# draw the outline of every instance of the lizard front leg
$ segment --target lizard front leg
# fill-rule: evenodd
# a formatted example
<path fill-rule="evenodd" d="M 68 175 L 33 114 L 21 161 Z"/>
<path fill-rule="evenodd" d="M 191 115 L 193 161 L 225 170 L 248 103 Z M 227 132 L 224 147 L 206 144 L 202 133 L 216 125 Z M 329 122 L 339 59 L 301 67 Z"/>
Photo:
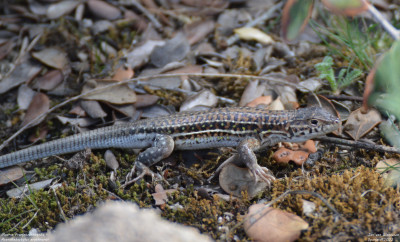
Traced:
<path fill-rule="evenodd" d="M 220 165 L 216 171 L 217 174 L 224 166 L 230 163 L 239 164 L 243 164 L 247 166 L 250 170 L 254 176 L 254 178 L 256 181 L 258 176 L 269 184 L 276 178 L 272 175 L 267 173 L 257 164 L 257 159 L 254 151 L 260 149 L 261 145 L 259 140 L 255 138 L 244 138 L 239 144 L 237 148 L 238 153 L 232 156 L 225 161 Z"/>
<path fill-rule="evenodd" d="M 135 161 L 135 165 L 127 176 L 124 186 L 128 185 L 140 179 L 147 174 L 154 176 L 154 173 L 147 167 L 149 167 L 166 158 L 170 156 L 174 149 L 174 141 L 172 137 L 167 135 L 160 134 L 156 134 L 153 141 L 152 145 L 138 155 Z M 139 176 L 132 180 L 131 179 L 135 171 L 136 170 L 142 173 Z"/>

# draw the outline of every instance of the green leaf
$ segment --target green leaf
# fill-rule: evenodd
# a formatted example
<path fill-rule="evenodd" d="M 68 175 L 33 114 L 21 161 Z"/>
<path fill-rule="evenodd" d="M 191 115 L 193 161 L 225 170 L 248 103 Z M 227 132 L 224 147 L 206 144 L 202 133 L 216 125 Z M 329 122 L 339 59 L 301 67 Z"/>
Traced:
<path fill-rule="evenodd" d="M 369 97 L 368 102 L 376 106 L 382 110 L 385 110 L 394 115 L 400 120 L 400 67 L 400 41 L 396 41 L 393 45 L 391 49 L 386 53 L 385 53 L 380 62 L 377 63 L 374 79 L 374 87 L 372 92 Z"/>
<path fill-rule="evenodd" d="M 313 6 L 313 0 L 288 0 L 283 10 L 282 21 L 281 25 L 282 29 L 283 38 L 288 41 L 294 40 L 303 30 L 307 23 L 311 15 L 312 10 Z"/>

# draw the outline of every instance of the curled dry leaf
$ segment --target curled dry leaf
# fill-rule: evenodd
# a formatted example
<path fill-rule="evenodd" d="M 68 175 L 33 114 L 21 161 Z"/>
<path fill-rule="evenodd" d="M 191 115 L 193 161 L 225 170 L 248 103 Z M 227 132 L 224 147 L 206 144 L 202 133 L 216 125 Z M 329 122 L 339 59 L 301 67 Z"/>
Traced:
<path fill-rule="evenodd" d="M 241 27 L 243 28 L 238 28 L 233 31 L 237 34 L 238 34 L 240 39 L 247 40 L 253 40 L 266 45 L 274 43 L 273 39 L 268 35 L 260 30 L 252 27 Z"/>
<path fill-rule="evenodd" d="M 96 92 L 92 94 L 85 96 L 84 99 L 89 100 L 95 100 L 108 102 L 114 104 L 125 104 L 134 103 L 136 100 L 136 93 L 125 84 L 114 87 L 106 89 L 100 92 Z M 99 88 L 115 83 L 114 81 L 108 81 L 102 80 L 96 81 L 92 80 L 87 83 L 83 88 L 82 93 L 84 93 L 95 88 Z"/>
<path fill-rule="evenodd" d="M 46 48 L 40 51 L 36 52 L 32 52 L 32 56 L 44 64 L 50 67 L 52 67 L 56 69 L 63 70 L 66 68 L 69 63 L 69 61 L 67 57 L 67 55 L 64 51 L 54 47 L 49 47 L 51 48 Z"/>
<path fill-rule="evenodd" d="M 243 197 L 243 192 L 247 193 L 248 198 L 250 199 L 257 195 L 257 194 L 265 189 L 269 185 L 265 181 L 261 179 L 257 179 L 257 182 L 255 182 L 254 177 L 250 170 L 247 168 L 242 168 L 235 165 L 231 163 L 229 163 L 223 167 L 219 175 L 219 183 L 221 187 L 226 193 L 231 194 L 237 197 Z M 264 168 L 262 169 L 266 172 L 269 173 L 268 169 Z"/>
<path fill-rule="evenodd" d="M 9 76 L 5 77 L 2 79 L 0 79 L 0 94 L 4 93 L 13 88 L 23 83 L 27 83 L 33 79 L 42 70 L 42 66 L 39 64 L 28 60 L 16 66 Z"/>
<path fill-rule="evenodd" d="M 299 238 L 302 230 L 306 230 L 309 226 L 308 223 L 298 216 L 275 208 L 270 207 L 266 207 L 262 204 L 254 204 L 249 209 L 249 213 L 245 216 L 244 228 L 247 235 L 256 241 L 268 242 L 287 241 L 294 241 Z"/>
<path fill-rule="evenodd" d="M 32 99 L 32 100 L 29 106 L 22 122 L 21 127 L 24 126 L 37 117 L 42 114 L 49 110 L 50 105 L 50 101 L 47 95 L 46 95 L 42 93 L 37 93 Z M 34 123 L 30 125 L 30 127 L 34 126 L 40 123 L 45 117 L 42 117 L 42 118 L 38 120 Z"/>
<path fill-rule="evenodd" d="M 3 185 L 7 184 L 13 181 L 15 181 L 19 179 L 24 176 L 25 172 L 26 173 L 24 169 L 18 166 L 13 166 L 11 167 L 5 168 L 1 170 L 0 182 L 0 186 Z"/>
<path fill-rule="evenodd" d="M 363 114 L 360 108 L 352 112 L 348 118 L 347 122 L 344 126 L 344 131 L 349 135 L 355 140 L 357 140 L 369 132 L 377 125 L 382 121 L 380 113 L 375 109 L 371 108 L 372 109 L 369 109 L 367 113 Z"/>

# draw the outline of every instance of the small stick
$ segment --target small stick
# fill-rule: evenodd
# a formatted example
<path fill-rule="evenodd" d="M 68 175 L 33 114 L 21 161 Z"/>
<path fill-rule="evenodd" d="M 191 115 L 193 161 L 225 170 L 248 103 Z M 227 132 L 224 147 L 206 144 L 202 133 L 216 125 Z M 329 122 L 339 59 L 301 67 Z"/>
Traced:
<path fill-rule="evenodd" d="M 400 154 L 400 149 L 399 149 L 395 147 L 389 147 L 381 145 L 371 144 L 365 142 L 355 141 L 354 141 L 343 139 L 332 137 L 323 136 L 323 137 L 314 138 L 317 140 L 323 141 L 325 142 L 338 144 L 353 147 L 364 149 L 373 150 L 380 152 L 383 152 Z"/>

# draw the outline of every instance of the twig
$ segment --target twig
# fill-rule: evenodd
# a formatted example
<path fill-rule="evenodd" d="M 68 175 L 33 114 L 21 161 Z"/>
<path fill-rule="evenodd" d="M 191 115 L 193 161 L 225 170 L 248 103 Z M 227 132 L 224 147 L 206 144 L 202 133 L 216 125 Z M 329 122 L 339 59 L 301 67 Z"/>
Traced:
<path fill-rule="evenodd" d="M 364 142 L 347 140 L 333 137 L 322 136 L 324 137 L 319 137 L 314 139 L 318 140 L 323 141 L 325 142 L 338 144 L 363 149 L 373 150 L 381 152 L 394 153 L 400 154 L 400 149 L 393 147 L 382 146 L 382 145 L 371 144 Z"/>
<path fill-rule="evenodd" d="M 398 40 L 400 39 L 400 31 L 393 27 L 382 15 L 372 4 L 367 3 L 368 5 L 368 10 L 378 23 L 379 22 L 382 26 L 389 34 L 393 39 Z"/>
<path fill-rule="evenodd" d="M 298 88 L 298 85 L 287 81 L 283 79 L 267 75 L 265 76 L 239 75 L 241 74 L 222 74 L 200 73 L 179 73 L 175 74 L 162 74 L 150 76 L 146 76 L 125 80 L 101 87 L 90 90 L 84 93 L 68 99 L 56 105 L 40 115 L 33 119 L 24 126 L 22 127 L 9 138 L 0 145 L 0 150 L 2 150 L 6 145 L 34 123 L 43 118 L 55 110 L 71 102 L 92 94 L 99 92 L 118 86 L 130 83 L 148 80 L 148 79 L 177 77 L 186 76 L 199 77 L 226 78 L 249 79 L 253 80 L 255 79 L 264 80 L 268 82 L 277 84 L 286 85 L 290 86 L 294 88 Z M 301 88 L 304 89 L 304 87 Z"/>

